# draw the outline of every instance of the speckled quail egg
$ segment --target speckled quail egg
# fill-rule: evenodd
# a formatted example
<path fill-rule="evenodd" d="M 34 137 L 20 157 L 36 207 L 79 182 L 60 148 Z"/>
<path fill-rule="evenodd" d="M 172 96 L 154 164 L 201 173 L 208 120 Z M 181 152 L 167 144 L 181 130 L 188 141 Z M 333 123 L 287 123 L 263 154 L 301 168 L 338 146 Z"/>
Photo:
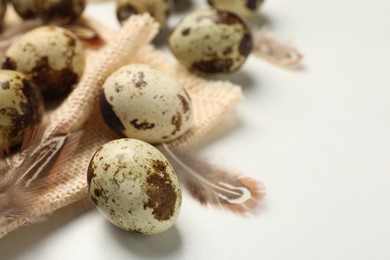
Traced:
<path fill-rule="evenodd" d="M 0 151 L 17 145 L 21 143 L 25 134 L 41 121 L 44 112 L 43 105 L 43 101 L 38 90 L 30 83 L 24 75 L 18 72 L 6 70 L 0 70 Z"/>
<path fill-rule="evenodd" d="M 45 20 L 50 20 L 54 18 L 67 18 L 73 20 L 79 17 L 82 13 L 86 5 L 86 0 L 47 0 L 43 1 L 41 0 L 11 0 L 13 4 L 14 8 L 18 15 L 24 19 L 30 19 L 34 18 L 39 17 Z"/>
<path fill-rule="evenodd" d="M 181 190 L 174 170 L 164 155 L 153 146 L 145 142 L 139 140 L 126 138 L 111 141 L 102 146 L 95 154 L 89 163 L 87 178 L 90 196 L 99 211 L 111 222 L 122 229 L 148 235 L 153 234 L 160 233 L 168 229 L 175 223 L 180 211 L 182 198 Z"/>
<path fill-rule="evenodd" d="M 15 70 L 23 73 L 43 92 L 44 96 L 58 96 L 69 92 L 79 80 L 83 72 L 85 63 L 85 57 L 84 48 L 81 42 L 73 33 L 66 29 L 55 26 L 44 26 L 33 30 L 25 34 L 10 46 L 7 50 L 2 65 L 3 69 Z"/>
<path fill-rule="evenodd" d="M 257 12 L 264 1 L 265 0 L 207 0 L 208 4 L 213 7 L 217 9 L 233 12 L 243 17 L 249 17 L 253 16 Z"/>
<path fill-rule="evenodd" d="M 149 13 L 153 17 L 154 17 L 159 24 L 161 29 L 165 28 L 172 6 L 172 2 L 169 0 L 149 0 L 145 1 L 135 0 L 116 0 L 117 7 L 116 8 L 116 12 L 118 20 L 122 23 L 130 17 L 131 15 L 136 14 Z"/>
<path fill-rule="evenodd" d="M 196 11 L 186 16 L 174 29 L 169 37 L 169 46 L 172 52 L 179 62 L 188 68 L 202 73 L 211 74 L 230 73 L 236 71 L 245 61 L 247 57 L 251 52 L 253 43 L 251 33 L 249 28 L 241 18 L 235 14 L 211 8 L 204 10 Z"/>
<path fill-rule="evenodd" d="M 101 112 L 106 123 L 115 131 L 121 135 L 142 140 L 151 143 L 156 143 L 167 142 L 176 139 L 187 131 L 192 126 L 192 106 L 190 98 L 186 91 L 175 79 L 159 70 L 144 64 L 130 64 L 119 69 L 107 78 L 102 88 L 100 98 L 100 104 Z"/>

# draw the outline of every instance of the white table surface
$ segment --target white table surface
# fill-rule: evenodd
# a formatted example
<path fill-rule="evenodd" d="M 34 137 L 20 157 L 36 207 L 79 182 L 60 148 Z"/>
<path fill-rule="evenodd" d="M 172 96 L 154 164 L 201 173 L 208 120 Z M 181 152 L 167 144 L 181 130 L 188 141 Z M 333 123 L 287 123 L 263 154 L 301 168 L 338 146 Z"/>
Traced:
<path fill-rule="evenodd" d="M 267 196 L 257 216 L 245 218 L 214 209 L 202 207 L 185 192 L 182 210 L 176 225 L 166 232 L 155 236 L 142 236 L 121 231 L 106 221 L 88 200 L 77 203 L 56 212 L 46 222 L 18 230 L 0 240 L 0 259 L 242 259 L 390 259 L 390 8 L 390 0 L 330 0 L 324 1 L 302 0 L 293 1 L 267 0 L 261 13 L 269 29 L 283 39 L 289 40 L 301 49 L 305 56 L 301 70 L 296 71 L 281 69 L 253 57 L 249 58 L 241 71 L 228 78 L 233 82 L 242 85 L 245 98 L 236 109 L 202 144 L 202 152 L 224 166 L 238 169 L 262 181 L 267 187 Z M 117 28 L 113 3 L 102 3 L 89 6 L 85 13 L 104 21 L 108 25 Z M 205 0 L 181 0 L 194 10 L 205 6 Z M 169 21 L 172 26 L 184 10 Z"/>

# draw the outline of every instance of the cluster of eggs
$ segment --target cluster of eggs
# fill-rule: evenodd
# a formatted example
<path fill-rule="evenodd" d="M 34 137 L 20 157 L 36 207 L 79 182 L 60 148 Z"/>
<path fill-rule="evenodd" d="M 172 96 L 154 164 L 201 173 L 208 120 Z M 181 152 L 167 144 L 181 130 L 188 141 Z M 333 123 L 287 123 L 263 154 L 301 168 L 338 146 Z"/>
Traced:
<path fill-rule="evenodd" d="M 122 67 L 113 73 L 105 80 L 100 93 L 100 110 L 104 120 L 108 126 L 122 138 L 114 140 L 102 146 L 92 158 L 88 170 L 88 180 L 90 195 L 98 210 L 112 223 L 123 229 L 143 234 L 155 234 L 165 231 L 175 223 L 181 207 L 181 190 L 174 170 L 165 156 L 158 149 L 151 145 L 175 140 L 188 131 L 192 127 L 193 112 L 191 100 L 184 87 L 177 82 L 173 77 L 155 68 L 145 64 L 131 64 Z"/>
<path fill-rule="evenodd" d="M 102 214 L 112 223 L 123 229 L 143 234 L 155 234 L 165 231 L 175 223 L 181 207 L 181 191 L 174 169 L 162 153 L 152 145 L 172 141 L 183 135 L 191 128 L 193 119 L 193 110 L 190 97 L 182 85 L 169 75 L 146 64 L 132 64 L 121 67 L 106 79 L 100 91 L 100 111 L 105 123 L 121 137 L 105 144 L 93 156 L 88 167 L 87 180 L 91 199 Z M 43 97 L 57 97 L 69 92 L 79 80 L 84 70 L 85 57 L 82 42 L 68 30 L 54 26 L 44 26 L 28 32 L 9 47 L 1 64 L 0 77 L 0 150 L 21 143 L 24 134 L 41 121 L 43 114 Z M 257 11 L 263 0 L 207 0 L 211 8 L 194 12 L 184 17 L 171 33 L 167 42 L 173 54 L 184 66 L 193 71 L 208 74 L 231 73 L 237 71 L 245 61 L 252 49 L 252 38 L 250 30 L 244 19 Z M 40 18 L 47 21 L 56 18 L 77 19 L 85 8 L 86 0 L 61 0 L 33 1 L 11 0 L 15 10 L 23 19 Z M 117 0 L 117 18 L 122 24 L 133 14 L 148 12 L 160 23 L 161 30 L 166 27 L 168 16 L 172 9 L 172 2 L 168 0 L 139 1 L 135 0 Z M 4 16 L 5 1 L 0 1 L 0 18 Z"/>
<path fill-rule="evenodd" d="M 0 150 L 17 149 L 22 142 L 24 136 L 42 121 L 44 109 L 44 101 L 54 98 L 62 97 L 70 92 L 79 81 L 83 73 L 85 65 L 85 54 L 83 45 L 79 38 L 70 31 L 58 26 L 41 26 L 24 34 L 10 45 L 1 61 L 0 82 Z M 61 18 L 75 19 L 80 16 L 85 6 L 86 0 L 78 0 L 68 1 L 64 0 L 36 1 L 12 0 L 11 3 L 17 13 L 24 19 L 40 18 L 46 20 Z M 0 1 L 0 16 L 3 18 L 8 1 Z"/>
<path fill-rule="evenodd" d="M 242 66 L 251 52 L 253 45 L 252 35 L 250 29 L 246 23 L 245 19 L 256 14 L 264 0 L 209 0 L 207 1 L 211 8 L 203 10 L 199 10 L 186 15 L 175 27 L 169 35 L 168 43 L 172 53 L 180 63 L 190 70 L 197 73 L 210 75 L 217 74 L 226 74 L 235 72 Z M 122 23 L 130 16 L 134 14 L 145 13 L 149 13 L 159 22 L 161 29 L 165 28 L 167 23 L 168 17 L 173 7 L 173 2 L 165 0 L 142 1 L 132 0 L 116 0 L 117 6 L 117 14 L 118 20 Z"/>
<path fill-rule="evenodd" d="M 3 20 L 4 15 L 7 8 L 7 2 L 11 3 L 15 11 L 22 19 L 27 20 L 37 18 L 39 18 L 45 21 L 49 21 L 55 19 L 62 19 L 70 21 L 76 19 L 80 17 L 85 8 L 86 4 L 86 0 L 44 0 L 46 1 L 38 0 L 0 0 L 0 21 L 4 21 Z"/>
<path fill-rule="evenodd" d="M 88 185 L 91 198 L 98 209 L 110 222 L 123 229 L 143 234 L 155 234 L 165 231 L 175 223 L 181 207 L 181 190 L 174 170 L 167 159 L 152 144 L 169 142 L 178 138 L 188 131 L 192 124 L 192 107 L 191 100 L 185 89 L 171 77 L 163 72 L 144 64 L 132 64 L 120 68 L 108 77 L 102 87 L 100 95 L 100 110 L 103 118 L 107 125 L 122 138 L 111 141 L 102 146 L 91 159 L 88 170 Z M 192 71 L 205 74 L 231 73 L 237 71 L 245 61 L 252 49 L 252 38 L 250 30 L 244 19 L 257 11 L 263 0 L 247 1 L 227 1 L 209 0 L 208 2 L 213 8 L 197 11 L 186 16 L 175 27 L 169 36 L 168 43 L 173 54 L 179 62 Z M 166 28 L 168 16 L 172 9 L 172 2 L 165 0 L 139 1 L 134 0 L 117 0 L 117 17 L 120 23 L 124 23 L 132 15 L 148 12 L 160 23 L 160 29 Z"/>

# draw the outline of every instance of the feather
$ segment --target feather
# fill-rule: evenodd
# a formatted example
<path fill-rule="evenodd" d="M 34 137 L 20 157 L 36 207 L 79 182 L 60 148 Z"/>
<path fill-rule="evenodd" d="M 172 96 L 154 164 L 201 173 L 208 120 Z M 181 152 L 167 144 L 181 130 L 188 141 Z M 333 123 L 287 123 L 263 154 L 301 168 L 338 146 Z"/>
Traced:
<path fill-rule="evenodd" d="M 281 67 L 291 67 L 295 66 L 299 64 L 303 57 L 299 50 L 292 46 L 286 43 L 282 42 L 265 30 L 260 30 L 253 33 L 254 43 L 252 51 L 254 55 L 266 60 L 267 61 Z"/>
<path fill-rule="evenodd" d="M 23 143 L 22 147 L 27 146 L 23 151 L 10 157 L 3 158 L 0 162 L 0 232 L 2 227 L 5 227 L 9 220 L 17 218 L 28 218 L 32 222 L 41 220 L 41 217 L 34 217 L 33 210 L 30 206 L 47 187 L 47 177 L 51 174 L 59 170 L 69 158 L 75 149 L 81 136 L 81 132 L 58 135 L 42 139 L 43 130 L 40 128 L 32 134 L 27 134 Z"/>
<path fill-rule="evenodd" d="M 79 20 L 79 21 L 68 24 L 63 25 L 63 27 L 69 30 L 74 33 L 77 37 L 85 43 L 91 45 L 96 46 L 100 46 L 104 44 L 105 42 L 100 36 L 97 32 L 97 31 L 84 21 L 83 20 Z"/>
<path fill-rule="evenodd" d="M 188 153 L 182 154 L 177 151 L 173 151 L 164 143 L 158 147 L 162 153 L 166 156 L 173 166 L 178 175 L 179 179 L 183 182 L 191 195 L 203 205 L 211 205 L 241 214 L 253 213 L 258 207 L 260 202 L 264 195 L 263 185 L 259 182 L 246 176 L 232 173 L 224 169 L 218 167 L 205 160 L 198 159 Z"/>

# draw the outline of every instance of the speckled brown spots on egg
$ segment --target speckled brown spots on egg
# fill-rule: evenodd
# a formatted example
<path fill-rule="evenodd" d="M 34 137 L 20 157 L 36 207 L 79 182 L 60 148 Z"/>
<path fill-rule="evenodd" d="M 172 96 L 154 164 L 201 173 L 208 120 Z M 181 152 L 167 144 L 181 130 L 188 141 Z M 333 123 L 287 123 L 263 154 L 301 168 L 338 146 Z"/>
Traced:
<path fill-rule="evenodd" d="M 252 47 L 252 40 L 249 27 L 246 24 L 239 16 L 229 12 L 213 9 L 207 9 L 194 12 L 186 16 L 175 28 L 169 36 L 169 46 L 172 52 L 179 62 L 188 68 L 203 73 L 216 74 L 233 72 L 239 69 L 245 61 Z M 191 30 L 192 34 L 184 34 L 185 30 Z"/>
<path fill-rule="evenodd" d="M 18 67 L 16 67 L 16 63 L 13 59 L 9 57 L 5 57 L 4 61 L 3 61 L 1 66 L 3 70 L 4 69 L 10 70 L 14 70 Z"/>
<path fill-rule="evenodd" d="M 171 120 L 171 124 L 175 127 L 171 134 L 172 135 L 176 134 L 176 132 L 180 131 L 182 124 L 182 117 L 181 113 L 177 112 L 175 116 L 173 116 Z"/>
<path fill-rule="evenodd" d="M 93 178 L 96 176 L 94 172 L 94 169 L 91 163 L 90 162 L 87 172 L 87 183 L 89 187 L 92 179 Z"/>
<path fill-rule="evenodd" d="M 154 147 L 144 142 L 134 139 L 124 138 L 111 141 L 103 146 L 95 154 L 92 158 L 90 163 L 93 167 L 95 176 L 90 181 L 89 192 L 92 200 L 99 211 L 105 217 L 111 222 L 122 229 L 146 235 L 159 233 L 165 231 L 174 224 L 178 216 L 181 205 L 181 193 L 177 178 L 172 167 L 164 156 Z M 109 169 L 105 169 L 106 164 L 110 165 Z"/>
<path fill-rule="evenodd" d="M 144 72 L 140 71 L 136 73 L 135 73 L 133 78 L 134 86 L 137 88 L 141 88 L 147 86 L 147 82 L 145 80 L 145 76 Z"/>
<path fill-rule="evenodd" d="M 208 4 L 213 7 L 220 10 L 223 10 L 235 13 L 245 18 L 248 17 L 254 16 L 262 4 L 264 0 L 233 0 L 235 1 L 229 0 L 207 0 Z"/>
<path fill-rule="evenodd" d="M 4 81 L 6 82 L 2 82 L 0 87 L 3 89 L 9 89 L 10 87 L 10 85 L 8 81 Z"/>
<path fill-rule="evenodd" d="M 67 31 L 63 31 L 63 34 L 67 39 L 68 40 L 67 43 L 71 50 L 76 46 L 77 42 L 75 37 L 73 37 L 75 36 L 69 33 L 71 32 Z M 55 44 L 54 42 L 53 44 Z"/>
<path fill-rule="evenodd" d="M 182 105 L 182 109 L 183 113 L 187 113 L 190 109 L 190 104 L 188 100 L 183 96 L 182 95 L 178 95 L 178 97 L 180 100 Z"/>
<path fill-rule="evenodd" d="M 130 124 L 135 128 L 138 130 L 144 130 L 151 129 L 155 127 L 155 124 L 154 123 L 150 123 L 146 121 L 138 122 L 140 120 L 136 119 L 133 119 L 135 120 L 130 121 Z"/>
<path fill-rule="evenodd" d="M 190 28 L 186 28 L 182 31 L 182 35 L 185 36 L 189 35 L 191 31 L 191 29 Z"/>
<path fill-rule="evenodd" d="M 71 20 L 78 18 L 84 10 L 86 5 L 86 0 L 44 0 L 46 1 L 38 0 L 28 0 L 30 1 L 22 0 L 12 0 L 12 3 L 16 12 L 20 16 L 24 19 L 30 19 L 38 17 L 43 19 L 45 22 L 55 19 L 61 18 L 65 18 Z"/>
<path fill-rule="evenodd" d="M 80 79 L 84 69 L 85 59 L 85 55 L 82 43 L 78 39 L 74 34 L 64 28 L 53 26 L 42 26 L 27 33 L 22 36 L 7 49 L 5 58 L 2 63 L 2 68 L 16 70 L 21 72 L 27 76 L 34 84 L 38 88 L 42 91 L 43 95 L 47 97 L 57 97 L 69 93 Z"/>
<path fill-rule="evenodd" d="M 172 6 L 170 1 L 160 0 L 150 0 L 146 1 L 132 0 L 117 0 L 116 15 L 120 23 L 122 23 L 126 20 L 132 15 L 137 14 L 149 13 L 160 25 L 160 28 L 165 28 Z"/>
<path fill-rule="evenodd" d="M 36 62 L 36 65 L 32 68 L 31 73 L 31 78 L 36 85 L 39 86 L 45 96 L 52 97 L 56 97 L 68 93 L 72 90 L 73 85 L 78 81 L 78 75 L 74 73 L 71 69 L 67 68 L 57 70 L 51 67 L 48 60 L 46 55 Z M 57 86 L 54 89 L 53 86 Z"/>
<path fill-rule="evenodd" d="M 126 20 L 132 15 L 138 14 L 138 12 L 134 7 L 129 4 L 125 4 L 121 5 L 117 5 L 116 13 L 117 17 L 117 18 L 121 23 Z"/>
<path fill-rule="evenodd" d="M 100 108 L 102 116 L 104 120 L 111 128 L 113 130 L 118 134 L 122 136 L 125 129 L 121 121 L 117 116 L 113 109 L 113 108 L 109 102 L 107 101 L 103 90 L 102 89 L 100 96 Z"/>
<path fill-rule="evenodd" d="M 104 163 L 103 166 L 103 170 L 106 171 L 110 168 L 110 164 L 106 163 Z"/>
<path fill-rule="evenodd" d="M 230 70 L 233 64 L 233 60 L 231 59 L 214 59 L 216 60 L 197 61 L 192 64 L 192 68 L 202 72 L 213 73 L 222 73 Z"/>
<path fill-rule="evenodd" d="M 162 221 L 170 219 L 174 213 L 176 201 L 176 195 L 170 179 L 164 171 L 158 170 L 158 172 L 147 177 L 148 188 L 146 192 L 149 198 L 149 200 L 144 204 L 144 208 L 149 208 L 153 209 L 152 213 L 157 220 Z"/>
<path fill-rule="evenodd" d="M 247 33 L 242 38 L 240 42 L 239 49 L 240 54 L 243 56 L 247 56 L 251 53 L 253 46 L 253 42 L 251 34 Z"/>
<path fill-rule="evenodd" d="M 29 131 L 41 121 L 43 114 L 43 102 L 39 91 L 31 85 L 23 75 L 14 71 L 4 70 L 0 70 L 0 150 L 7 148 L 11 148 L 21 143 L 25 134 Z"/>
<path fill-rule="evenodd" d="M 116 93 L 120 93 L 122 91 L 123 87 L 123 85 L 115 84 L 115 89 Z"/>
<path fill-rule="evenodd" d="M 100 108 L 106 123 L 115 131 L 120 133 L 128 137 L 135 138 L 152 143 L 164 142 L 175 139 L 183 134 L 190 128 L 192 121 L 192 107 L 190 98 L 184 88 L 170 76 L 148 65 L 142 64 L 132 64 L 120 68 L 107 78 L 103 85 L 101 95 L 101 104 Z M 177 111 L 182 111 L 183 114 L 172 123 L 172 116 L 176 116 Z M 115 120 L 108 119 L 115 113 Z M 112 97 L 108 103 L 106 96 Z M 118 131 L 118 125 L 120 125 L 120 131 Z M 117 91 L 119 85 L 121 90 Z"/>
<path fill-rule="evenodd" d="M 86 4 L 86 0 L 60 0 L 46 7 L 44 12 L 42 12 L 42 16 L 44 19 L 49 21 L 56 18 L 60 18 L 62 17 L 67 18 L 71 20 L 73 20 L 79 17 L 85 8 Z"/>

